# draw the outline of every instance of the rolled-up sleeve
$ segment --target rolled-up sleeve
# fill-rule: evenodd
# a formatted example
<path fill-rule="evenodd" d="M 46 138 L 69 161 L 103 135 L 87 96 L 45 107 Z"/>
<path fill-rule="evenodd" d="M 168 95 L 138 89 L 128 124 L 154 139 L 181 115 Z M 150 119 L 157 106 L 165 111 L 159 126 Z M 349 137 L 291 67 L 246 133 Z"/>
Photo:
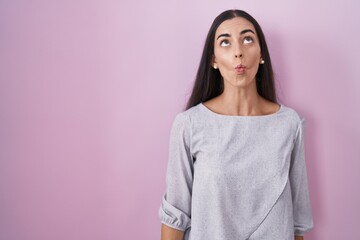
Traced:
<path fill-rule="evenodd" d="M 292 152 L 291 159 L 290 173 L 289 176 L 291 188 L 293 208 L 294 230 L 294 234 L 300 236 L 304 236 L 305 232 L 310 231 L 314 226 L 311 206 L 308 187 L 308 183 L 306 167 L 305 158 L 304 140 L 305 124 L 305 119 L 301 118 L 300 122 L 297 129 L 294 143 L 294 147 Z"/>
<path fill-rule="evenodd" d="M 187 115 L 183 113 L 179 113 L 175 118 L 173 122 L 170 134 L 168 161 L 166 176 L 166 190 L 163 196 L 161 205 L 159 211 L 159 216 L 162 223 L 168 226 L 179 230 L 184 231 L 191 226 L 191 203 L 193 174 L 193 159 L 190 152 L 191 140 L 191 128 L 190 121 Z"/>

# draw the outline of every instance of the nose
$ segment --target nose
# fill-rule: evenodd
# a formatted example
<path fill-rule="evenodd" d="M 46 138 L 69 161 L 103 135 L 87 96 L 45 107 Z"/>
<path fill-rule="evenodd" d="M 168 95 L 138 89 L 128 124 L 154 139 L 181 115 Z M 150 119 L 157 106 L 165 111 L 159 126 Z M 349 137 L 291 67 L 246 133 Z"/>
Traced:
<path fill-rule="evenodd" d="M 242 56 L 241 52 L 240 54 L 235 54 L 235 58 L 241 58 Z"/>
<path fill-rule="evenodd" d="M 234 51 L 236 52 L 234 52 L 235 58 L 241 58 L 243 55 L 242 50 L 240 46 L 240 44 L 237 44 L 235 47 Z"/>

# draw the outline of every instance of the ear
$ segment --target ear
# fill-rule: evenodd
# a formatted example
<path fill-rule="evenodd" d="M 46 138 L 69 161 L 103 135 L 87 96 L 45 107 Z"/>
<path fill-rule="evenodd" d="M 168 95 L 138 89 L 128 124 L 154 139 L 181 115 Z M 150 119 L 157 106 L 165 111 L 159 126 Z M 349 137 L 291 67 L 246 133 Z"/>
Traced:
<path fill-rule="evenodd" d="M 211 64 L 214 69 L 218 69 L 218 68 L 214 54 L 212 58 Z"/>
<path fill-rule="evenodd" d="M 261 56 L 260 59 L 259 64 L 264 64 L 265 62 Z"/>

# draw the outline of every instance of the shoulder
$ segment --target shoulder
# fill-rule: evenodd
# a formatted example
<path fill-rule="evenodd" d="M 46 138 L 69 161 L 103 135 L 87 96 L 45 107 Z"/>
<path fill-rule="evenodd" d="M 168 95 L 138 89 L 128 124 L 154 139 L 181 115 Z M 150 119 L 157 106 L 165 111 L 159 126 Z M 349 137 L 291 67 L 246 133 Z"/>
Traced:
<path fill-rule="evenodd" d="M 191 148 L 191 142 L 193 130 L 193 121 L 194 115 L 196 115 L 198 110 L 196 106 L 181 112 L 178 112 L 175 116 L 172 124 L 171 131 L 171 139 L 181 139 L 182 142 Z"/>
<path fill-rule="evenodd" d="M 179 124 L 190 124 L 194 121 L 193 120 L 198 118 L 201 113 L 200 108 L 201 108 L 200 104 L 198 104 L 188 109 L 178 113 L 175 115 L 174 122 L 178 123 Z"/>
<path fill-rule="evenodd" d="M 293 132 L 294 138 L 294 139 L 298 137 L 303 134 L 304 134 L 305 128 L 305 119 L 303 115 L 293 108 L 282 104 L 283 112 L 287 117 L 287 120 L 288 122 L 291 126 Z"/>
<path fill-rule="evenodd" d="M 291 121 L 298 124 L 302 122 L 304 122 L 305 118 L 296 110 L 293 108 L 283 104 L 281 104 L 282 110 L 283 113 L 285 114 L 289 121 Z"/>

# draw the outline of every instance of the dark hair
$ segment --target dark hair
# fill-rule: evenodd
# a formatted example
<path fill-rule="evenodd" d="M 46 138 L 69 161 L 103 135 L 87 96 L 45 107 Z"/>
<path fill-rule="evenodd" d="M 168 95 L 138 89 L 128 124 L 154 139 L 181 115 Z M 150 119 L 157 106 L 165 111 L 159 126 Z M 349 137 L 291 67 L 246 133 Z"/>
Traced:
<path fill-rule="evenodd" d="M 212 68 L 211 64 L 214 53 L 214 43 L 215 33 L 220 24 L 225 21 L 237 17 L 241 17 L 246 19 L 252 23 L 256 31 L 259 41 L 261 51 L 261 55 L 265 63 L 260 65 L 256 77 L 256 83 L 258 94 L 271 102 L 277 103 L 276 92 L 274 82 L 273 70 L 272 68 L 271 61 L 264 35 L 260 26 L 254 18 L 246 12 L 241 10 L 229 10 L 225 11 L 215 18 L 207 35 L 202 55 L 191 95 L 186 106 L 186 110 L 202 102 L 204 102 L 221 94 L 224 89 L 224 85 L 222 77 L 218 69 Z"/>

